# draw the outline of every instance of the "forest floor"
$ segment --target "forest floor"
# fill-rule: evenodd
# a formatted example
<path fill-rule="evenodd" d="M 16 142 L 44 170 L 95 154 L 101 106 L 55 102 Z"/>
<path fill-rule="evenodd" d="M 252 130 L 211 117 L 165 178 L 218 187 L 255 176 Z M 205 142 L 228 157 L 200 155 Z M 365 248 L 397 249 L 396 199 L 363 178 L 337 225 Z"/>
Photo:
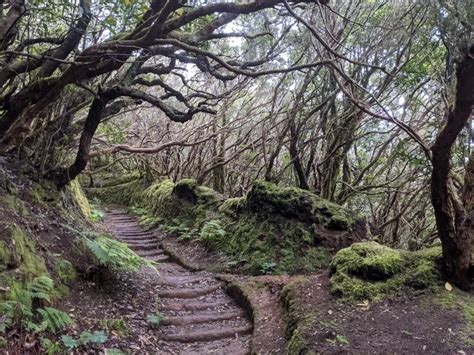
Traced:
<path fill-rule="evenodd" d="M 353 353 L 357 354 L 378 353 L 412 354 L 418 352 L 435 354 L 474 354 L 472 326 L 466 323 L 466 310 L 453 303 L 447 303 L 446 290 L 440 288 L 439 293 L 428 291 L 379 302 L 354 304 L 341 301 L 329 293 L 327 271 L 317 275 L 297 276 L 245 276 L 226 273 L 226 260 L 224 256 L 210 253 L 198 243 L 177 239 L 154 229 L 149 230 L 139 226 L 136 218 L 121 210 L 112 209 L 106 214 L 106 226 L 115 237 L 125 242 L 140 255 L 157 262 L 158 273 L 148 267 L 135 274 L 122 273 L 99 288 L 94 282 L 77 283 L 71 290 L 71 295 L 63 309 L 74 316 L 77 325 L 70 335 L 78 335 L 81 330 L 106 330 L 110 336 L 107 343 L 90 347 L 87 351 L 94 353 L 107 347 L 135 353 L 186 354 L 293 354 L 287 348 L 287 340 L 297 335 L 298 349 L 320 353 Z"/>

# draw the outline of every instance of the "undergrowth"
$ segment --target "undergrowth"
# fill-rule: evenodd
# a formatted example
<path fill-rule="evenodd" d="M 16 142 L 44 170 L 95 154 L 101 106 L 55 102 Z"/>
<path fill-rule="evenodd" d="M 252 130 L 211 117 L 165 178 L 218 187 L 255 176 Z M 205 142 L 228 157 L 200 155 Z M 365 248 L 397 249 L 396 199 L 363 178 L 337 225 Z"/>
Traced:
<path fill-rule="evenodd" d="M 0 336 L 4 336 L 6 331 L 11 328 L 20 327 L 28 331 L 37 333 L 47 331 L 55 334 L 72 325 L 73 321 L 68 314 L 49 306 L 57 299 L 59 295 L 52 279 L 46 276 L 42 276 L 34 279 L 30 282 L 24 284 L 16 283 L 12 286 L 9 293 L 5 299 L 0 302 L 0 312 L 3 316 L 0 325 Z"/>
<path fill-rule="evenodd" d="M 141 202 L 130 210 L 139 216 L 142 224 L 159 225 L 165 232 L 177 236 L 183 240 L 199 240 L 211 250 L 226 253 L 230 258 L 229 266 L 239 268 L 248 273 L 255 274 L 304 273 L 316 271 L 329 265 L 331 256 L 331 247 L 322 246 L 315 226 L 334 230 L 337 236 L 350 232 L 355 220 L 353 214 L 308 192 L 295 188 L 283 188 L 267 182 L 256 181 L 246 197 L 224 200 L 214 191 L 206 187 L 200 186 L 191 178 L 174 183 L 170 180 L 164 180 L 153 184 L 143 192 Z"/>

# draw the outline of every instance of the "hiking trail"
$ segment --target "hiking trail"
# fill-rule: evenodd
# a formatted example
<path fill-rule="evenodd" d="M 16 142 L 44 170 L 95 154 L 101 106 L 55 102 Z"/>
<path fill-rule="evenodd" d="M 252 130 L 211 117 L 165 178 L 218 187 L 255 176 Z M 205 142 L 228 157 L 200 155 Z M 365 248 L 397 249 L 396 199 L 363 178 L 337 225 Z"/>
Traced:
<path fill-rule="evenodd" d="M 212 273 L 203 271 L 197 272 L 190 271 L 174 262 L 160 246 L 159 239 L 155 230 L 148 230 L 139 225 L 137 218 L 129 214 L 124 209 L 110 208 L 107 212 L 105 220 L 106 225 L 115 238 L 125 243 L 140 256 L 156 262 L 158 274 L 149 268 L 143 269 L 150 281 L 157 289 L 156 295 L 159 299 L 158 311 L 164 317 L 157 330 L 160 341 L 159 353 L 214 354 L 249 354 L 251 338 L 253 326 L 244 309 L 239 306 L 223 289 L 223 282 L 217 280 Z"/>

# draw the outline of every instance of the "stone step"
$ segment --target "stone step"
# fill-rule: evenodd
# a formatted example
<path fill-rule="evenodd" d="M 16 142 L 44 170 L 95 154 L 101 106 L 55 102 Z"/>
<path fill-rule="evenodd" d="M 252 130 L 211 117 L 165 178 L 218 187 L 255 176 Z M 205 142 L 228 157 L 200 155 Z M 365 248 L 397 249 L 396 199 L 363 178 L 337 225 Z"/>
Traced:
<path fill-rule="evenodd" d="M 220 285 L 215 285 L 210 287 L 200 288 L 179 288 L 167 290 L 162 290 L 158 291 L 158 296 L 162 298 L 183 298 L 188 299 L 197 298 L 205 295 L 210 294 L 222 288 Z"/>
<path fill-rule="evenodd" d="M 219 313 L 209 313 L 196 315 L 182 316 L 178 316 L 166 317 L 160 324 L 164 326 L 169 325 L 174 325 L 176 326 L 181 325 L 185 325 L 205 323 L 217 322 L 225 320 L 235 319 L 244 317 L 244 312 L 239 310 L 238 311 L 234 311 Z"/>
<path fill-rule="evenodd" d="M 210 310 L 229 305 L 230 302 L 224 301 L 208 302 L 195 302 L 195 301 L 188 303 L 184 302 L 174 303 L 162 303 L 159 308 L 164 311 L 193 311 Z"/>
<path fill-rule="evenodd" d="M 178 333 L 163 334 L 161 339 L 165 341 L 181 342 L 185 343 L 196 342 L 201 342 L 212 341 L 227 338 L 234 338 L 238 336 L 246 335 L 251 333 L 254 328 L 250 325 L 246 325 L 237 327 L 222 327 L 218 329 L 210 329 L 206 330 L 190 331 Z"/>

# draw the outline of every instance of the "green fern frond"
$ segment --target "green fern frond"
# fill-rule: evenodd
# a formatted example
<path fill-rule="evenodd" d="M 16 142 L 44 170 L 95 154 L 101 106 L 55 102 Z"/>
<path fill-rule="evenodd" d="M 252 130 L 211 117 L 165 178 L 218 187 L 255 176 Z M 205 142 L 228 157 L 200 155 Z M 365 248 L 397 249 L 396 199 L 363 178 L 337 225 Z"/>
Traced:
<path fill-rule="evenodd" d="M 51 296 L 54 291 L 54 281 L 50 278 L 46 276 L 41 276 L 34 279 L 29 285 L 29 290 L 31 293 L 31 297 L 34 298 L 44 300 L 51 302 Z"/>
<path fill-rule="evenodd" d="M 14 317 L 15 308 L 16 302 L 12 301 L 2 301 L 4 302 L 0 302 L 0 313 L 4 318 L 2 322 L 0 322 L 0 334 L 4 334 L 6 331 L 12 324 Z"/>
<path fill-rule="evenodd" d="M 19 318 L 25 317 L 30 319 L 33 315 L 33 300 L 31 292 L 17 284 L 12 286 L 10 294 L 10 298 L 15 304 L 14 310 L 15 314 L 18 314 Z"/>
<path fill-rule="evenodd" d="M 201 230 L 200 234 L 199 239 L 205 243 L 210 246 L 220 246 L 223 242 L 223 238 L 225 237 L 226 233 L 220 221 L 218 220 L 211 220 L 206 222 Z"/>
<path fill-rule="evenodd" d="M 42 316 L 42 321 L 41 326 L 44 330 L 48 330 L 52 332 L 52 333 L 56 333 L 74 324 L 73 320 L 69 316 L 68 314 L 51 307 L 47 307 L 43 309 L 38 309 L 38 313 Z"/>
<path fill-rule="evenodd" d="M 99 240 L 99 238 L 95 239 L 97 240 L 86 239 L 85 244 L 86 242 L 86 245 L 101 265 L 108 265 L 110 261 L 110 256 L 106 250 L 104 249 Z"/>
<path fill-rule="evenodd" d="M 99 264 L 114 269 L 128 271 L 138 271 L 143 266 L 154 268 L 154 263 L 139 256 L 129 248 L 126 244 L 104 236 L 101 236 L 93 240 L 89 239 L 84 240 L 88 248 L 98 260 Z"/>

